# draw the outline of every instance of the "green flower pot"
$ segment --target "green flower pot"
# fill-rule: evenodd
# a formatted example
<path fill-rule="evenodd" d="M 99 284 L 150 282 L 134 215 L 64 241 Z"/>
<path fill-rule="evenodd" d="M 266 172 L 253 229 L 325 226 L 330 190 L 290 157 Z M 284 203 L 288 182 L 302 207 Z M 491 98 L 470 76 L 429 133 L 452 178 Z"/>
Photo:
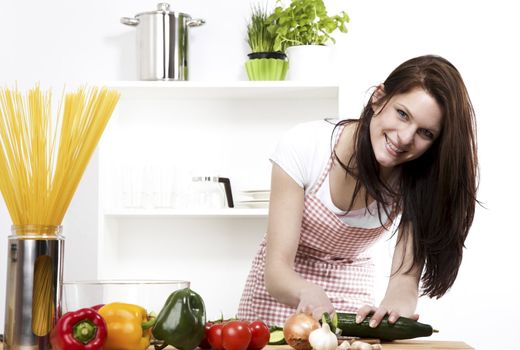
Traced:
<path fill-rule="evenodd" d="M 276 52 L 274 53 L 255 53 L 249 54 L 250 60 L 246 61 L 245 67 L 249 80 L 253 81 L 280 80 L 284 80 L 288 70 L 289 65 L 287 60 L 285 58 L 285 54 Z"/>

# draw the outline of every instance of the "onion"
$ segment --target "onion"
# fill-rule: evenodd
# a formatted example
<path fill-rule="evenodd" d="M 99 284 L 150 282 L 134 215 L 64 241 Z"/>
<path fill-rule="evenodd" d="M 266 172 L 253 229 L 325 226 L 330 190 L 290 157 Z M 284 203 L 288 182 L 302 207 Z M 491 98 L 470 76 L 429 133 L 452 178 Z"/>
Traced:
<path fill-rule="evenodd" d="M 308 340 L 309 338 L 309 334 L 314 330 L 320 327 L 319 322 L 311 316 L 304 313 L 297 313 L 290 316 L 285 322 L 283 330 L 285 339 L 288 345 L 297 350 L 311 350 L 312 348 Z"/>

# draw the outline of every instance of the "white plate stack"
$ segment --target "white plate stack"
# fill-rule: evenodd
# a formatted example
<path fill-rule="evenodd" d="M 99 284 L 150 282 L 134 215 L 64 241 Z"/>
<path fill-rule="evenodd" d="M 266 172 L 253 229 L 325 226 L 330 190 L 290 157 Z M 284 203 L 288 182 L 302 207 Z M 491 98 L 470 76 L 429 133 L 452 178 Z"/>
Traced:
<path fill-rule="evenodd" d="M 254 190 L 243 190 L 239 192 L 239 198 L 237 204 L 238 207 L 247 208 L 268 208 L 269 204 L 270 190 L 258 190 L 252 189 Z"/>

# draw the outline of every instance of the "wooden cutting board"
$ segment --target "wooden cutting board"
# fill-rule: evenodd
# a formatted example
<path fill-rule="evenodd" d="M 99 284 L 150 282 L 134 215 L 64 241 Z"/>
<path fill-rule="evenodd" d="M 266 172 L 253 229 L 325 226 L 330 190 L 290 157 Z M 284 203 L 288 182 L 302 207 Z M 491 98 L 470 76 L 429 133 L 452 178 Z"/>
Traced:
<path fill-rule="evenodd" d="M 459 341 L 440 341 L 418 340 L 400 340 L 402 341 L 385 342 L 381 342 L 382 350 L 426 350 L 428 349 L 445 350 L 449 349 L 452 350 L 458 349 L 456 350 L 474 349 L 463 342 Z M 293 350 L 290 346 L 286 345 L 282 345 L 276 346 L 268 346 L 263 350 Z"/>

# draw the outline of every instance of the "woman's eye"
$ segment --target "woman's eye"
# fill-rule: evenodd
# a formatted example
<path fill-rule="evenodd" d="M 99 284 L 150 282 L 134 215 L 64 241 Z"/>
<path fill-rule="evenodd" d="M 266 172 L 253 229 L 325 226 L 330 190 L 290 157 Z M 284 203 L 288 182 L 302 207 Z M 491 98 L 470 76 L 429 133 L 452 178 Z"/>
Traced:
<path fill-rule="evenodd" d="M 420 131 L 422 135 L 428 139 L 433 139 L 434 137 L 433 133 L 430 131 L 425 129 L 421 129 L 421 131 Z"/>
<path fill-rule="evenodd" d="M 405 113 L 403 110 L 399 109 L 397 109 L 397 112 L 400 118 L 402 119 L 406 119 L 407 117 L 406 111 Z"/>

